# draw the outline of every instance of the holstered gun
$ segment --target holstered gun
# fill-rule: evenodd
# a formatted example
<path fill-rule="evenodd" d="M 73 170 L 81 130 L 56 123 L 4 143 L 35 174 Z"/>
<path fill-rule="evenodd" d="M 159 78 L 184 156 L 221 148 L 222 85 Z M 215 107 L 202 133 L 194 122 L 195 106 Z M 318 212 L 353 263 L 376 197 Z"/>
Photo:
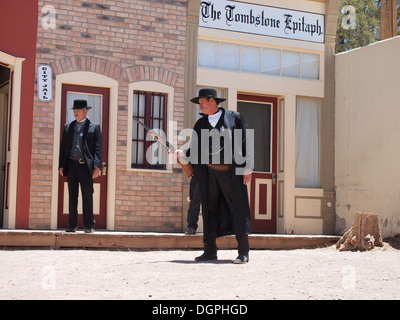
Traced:
<path fill-rule="evenodd" d="M 187 177 L 192 177 L 193 175 L 194 169 L 192 165 L 188 163 L 186 164 L 181 163 L 178 158 L 177 160 L 178 162 L 182 168 L 184 173 L 185 173 Z"/>

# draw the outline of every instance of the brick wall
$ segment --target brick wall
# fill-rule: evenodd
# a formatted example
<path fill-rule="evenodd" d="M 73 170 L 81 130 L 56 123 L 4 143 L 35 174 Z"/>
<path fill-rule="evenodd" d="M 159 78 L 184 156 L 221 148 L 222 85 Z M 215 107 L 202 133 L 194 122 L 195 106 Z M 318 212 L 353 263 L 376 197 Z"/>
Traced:
<path fill-rule="evenodd" d="M 37 64 L 51 64 L 55 75 L 76 71 L 91 71 L 117 80 L 119 84 L 118 105 L 116 207 L 115 230 L 134 231 L 176 232 L 182 231 L 182 175 L 176 166 L 174 175 L 126 170 L 128 118 L 128 84 L 137 81 L 152 80 L 174 87 L 174 119 L 178 124 L 178 130 L 182 129 L 184 106 L 184 73 L 187 0 L 176 1 L 172 0 L 120 0 L 86 1 L 71 0 L 67 2 L 60 0 L 39 1 L 38 16 Z M 58 138 L 60 133 L 54 132 L 55 98 L 50 102 L 40 102 L 35 94 L 33 117 L 32 160 L 30 212 L 30 229 L 50 229 L 52 197 L 58 197 L 52 192 L 53 170 L 53 142 L 54 134 Z M 46 29 L 42 28 L 42 20 L 50 16 L 42 14 L 42 9 L 46 4 L 55 8 L 56 29 Z"/>

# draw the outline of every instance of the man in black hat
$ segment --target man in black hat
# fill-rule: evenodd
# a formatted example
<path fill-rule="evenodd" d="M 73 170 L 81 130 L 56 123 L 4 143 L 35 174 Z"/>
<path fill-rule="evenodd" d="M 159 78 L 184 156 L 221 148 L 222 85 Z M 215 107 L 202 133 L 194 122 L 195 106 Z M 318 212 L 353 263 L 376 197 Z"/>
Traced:
<path fill-rule="evenodd" d="M 78 226 L 78 211 L 77 213 L 79 183 L 81 186 L 82 197 L 83 203 L 83 217 L 86 233 L 93 233 L 95 222 L 93 211 L 93 179 L 100 177 L 100 170 L 102 162 L 102 138 L 100 125 L 92 122 L 86 117 L 91 106 L 88 106 L 86 100 L 75 100 L 71 109 L 73 109 L 75 120 L 65 125 L 60 148 L 59 165 L 59 172 L 61 176 L 67 176 L 68 181 L 69 199 L 69 227 L 66 232 L 75 232 Z"/>
<path fill-rule="evenodd" d="M 177 153 L 181 160 L 191 162 L 194 166 L 201 192 L 204 229 L 204 253 L 194 260 L 199 261 L 204 261 L 217 259 L 217 253 L 216 238 L 224 235 L 235 234 L 238 244 L 238 256 L 233 262 L 237 264 L 247 263 L 249 259 L 249 248 L 248 235 L 251 231 L 249 202 L 246 184 L 251 181 L 252 163 L 252 154 L 249 150 L 246 140 L 246 128 L 240 113 L 217 107 L 225 99 L 217 97 L 216 89 L 207 88 L 200 90 L 198 97 L 192 98 L 191 102 L 198 104 L 203 115 L 195 124 L 190 147 L 185 153 L 179 149 Z"/>

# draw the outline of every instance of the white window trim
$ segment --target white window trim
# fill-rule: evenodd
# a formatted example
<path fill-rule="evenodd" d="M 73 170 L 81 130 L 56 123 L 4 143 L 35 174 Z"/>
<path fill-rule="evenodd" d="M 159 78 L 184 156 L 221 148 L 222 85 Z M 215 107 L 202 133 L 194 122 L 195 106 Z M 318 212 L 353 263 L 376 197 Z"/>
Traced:
<path fill-rule="evenodd" d="M 146 172 L 169 173 L 173 173 L 171 153 L 168 155 L 167 159 L 166 169 L 164 170 L 145 169 L 135 168 L 131 168 L 132 144 L 133 99 L 133 95 L 134 91 L 145 91 L 152 92 L 163 93 L 167 94 L 167 138 L 172 144 L 173 139 L 174 125 L 173 127 L 174 93 L 174 88 L 170 86 L 158 82 L 152 81 L 140 81 L 129 84 L 128 103 L 128 115 L 127 138 L 127 152 L 126 165 L 127 171 Z"/>

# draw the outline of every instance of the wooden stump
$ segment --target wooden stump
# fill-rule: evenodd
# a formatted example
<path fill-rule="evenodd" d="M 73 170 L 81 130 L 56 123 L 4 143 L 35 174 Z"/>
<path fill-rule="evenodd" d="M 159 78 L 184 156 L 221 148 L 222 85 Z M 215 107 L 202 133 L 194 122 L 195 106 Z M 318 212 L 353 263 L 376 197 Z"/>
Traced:
<path fill-rule="evenodd" d="M 357 212 L 354 218 L 353 223 L 351 229 L 346 232 L 336 244 L 336 248 L 340 251 L 353 250 L 359 250 L 361 251 L 370 250 L 376 246 L 383 246 L 382 237 L 379 228 L 377 215 L 371 213 Z"/>

